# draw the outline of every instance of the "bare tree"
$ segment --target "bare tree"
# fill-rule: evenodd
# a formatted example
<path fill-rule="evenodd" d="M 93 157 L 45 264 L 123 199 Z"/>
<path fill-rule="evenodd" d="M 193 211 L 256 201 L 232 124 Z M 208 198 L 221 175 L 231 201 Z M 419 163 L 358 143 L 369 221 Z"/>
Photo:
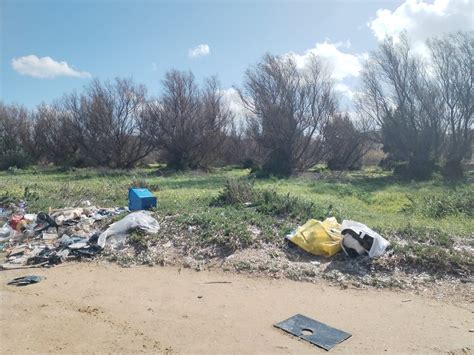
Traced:
<path fill-rule="evenodd" d="M 87 87 L 82 95 L 72 94 L 67 98 L 66 109 L 72 116 L 73 125 L 77 135 L 77 140 L 84 155 L 92 165 L 105 166 L 116 168 L 131 168 L 153 150 L 153 146 L 145 129 L 142 114 L 146 100 L 146 88 L 142 85 L 135 85 L 131 79 L 117 79 L 113 82 L 102 83 L 96 79 Z"/>
<path fill-rule="evenodd" d="M 386 40 L 367 62 L 362 77 L 365 91 L 358 97 L 357 106 L 362 117 L 370 119 L 381 129 L 381 136 L 385 151 L 393 161 L 406 163 L 399 172 L 406 174 L 412 178 L 424 178 L 430 176 L 439 157 L 443 133 L 442 122 L 436 113 L 440 106 L 440 101 L 436 92 L 436 88 L 429 82 L 425 64 L 412 53 L 410 46 L 406 37 L 402 37 L 398 44 L 391 39 Z"/>
<path fill-rule="evenodd" d="M 80 165 L 85 158 L 81 155 L 79 138 L 75 131 L 74 124 L 71 113 L 64 107 L 63 101 L 60 100 L 52 105 L 42 105 L 38 107 L 35 114 L 34 135 L 34 139 L 36 146 L 41 158 L 58 166 L 67 167 Z"/>
<path fill-rule="evenodd" d="M 173 70 L 167 73 L 163 82 L 164 92 L 159 100 L 149 102 L 144 116 L 156 146 L 160 149 L 168 167 L 179 170 L 191 168 L 197 168 L 208 164 L 215 156 L 218 148 L 225 138 L 224 132 L 232 116 L 227 106 L 224 102 L 218 80 L 214 77 L 207 80 L 203 89 L 199 88 L 192 73 Z"/>
<path fill-rule="evenodd" d="M 474 105 L 474 32 L 458 32 L 428 41 L 434 72 L 434 81 L 441 98 L 442 106 L 438 113 L 446 124 L 447 132 L 445 155 L 446 162 L 445 173 L 451 178 L 459 178 L 463 176 L 462 160 L 471 154 Z"/>
<path fill-rule="evenodd" d="M 296 170 L 302 170 L 312 166 L 324 158 L 323 143 L 324 131 L 330 118 L 335 111 L 337 104 L 333 89 L 333 85 L 328 74 L 314 56 L 308 65 L 302 69 L 298 68 L 293 58 L 287 56 L 281 57 L 268 54 L 253 68 L 246 71 L 244 82 L 244 89 L 239 91 L 241 99 L 245 106 L 252 114 L 249 124 L 249 130 L 256 141 L 261 147 L 265 155 L 263 167 L 264 171 L 271 174 L 282 176 L 289 176 Z"/>

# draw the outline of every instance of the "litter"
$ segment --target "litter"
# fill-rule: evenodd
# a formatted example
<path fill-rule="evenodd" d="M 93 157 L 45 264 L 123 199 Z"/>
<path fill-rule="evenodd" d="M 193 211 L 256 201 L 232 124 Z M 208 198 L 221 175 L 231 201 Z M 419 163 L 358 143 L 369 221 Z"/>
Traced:
<path fill-rule="evenodd" d="M 58 239 L 58 234 L 56 233 L 51 233 L 43 232 L 42 234 L 42 238 L 45 240 L 53 240 Z"/>
<path fill-rule="evenodd" d="M 128 205 L 130 211 L 145 210 L 156 207 L 157 203 L 157 199 L 148 189 L 144 188 L 131 188 L 128 193 L 129 203 L 129 207 Z"/>
<path fill-rule="evenodd" d="M 316 255 L 322 255 L 329 258 L 341 250 L 341 243 L 342 239 L 341 232 L 341 225 L 337 223 L 336 218 L 332 217 L 322 221 L 312 219 L 299 228 L 293 233 L 286 237 L 288 240 L 310 253 Z"/>
<path fill-rule="evenodd" d="M 7 283 L 7 285 L 24 286 L 40 282 L 43 278 L 42 276 L 30 275 L 22 277 L 20 277 L 16 278 L 11 281 Z"/>
<path fill-rule="evenodd" d="M 0 242 L 3 242 L 9 239 L 11 234 L 12 234 L 12 228 L 7 224 L 4 225 L 4 226 L 0 228 Z"/>
<path fill-rule="evenodd" d="M 383 255 L 390 243 L 377 233 L 365 225 L 361 223 L 349 220 L 344 220 L 340 225 L 335 218 L 331 217 L 322 222 L 317 220 L 312 219 L 305 223 L 290 234 L 286 236 L 286 239 L 297 245 L 306 251 L 312 254 L 330 257 L 336 254 L 342 249 L 347 256 L 354 257 L 360 255 L 367 254 L 371 258 Z"/>
<path fill-rule="evenodd" d="M 97 245 L 100 235 L 104 228 L 102 223 L 97 222 L 129 211 L 126 207 L 112 208 L 99 208 L 83 203 L 87 207 L 75 208 L 49 209 L 48 213 L 40 211 L 38 214 L 26 213 L 26 204 L 22 202 L 17 205 L 12 203 L 1 205 L 0 234 L 0 245 L 6 256 L 5 262 L 0 265 L 0 269 L 21 269 L 55 265 L 70 260 L 93 257 L 101 252 L 102 248 Z M 127 228 L 141 228 L 155 234 L 159 227 L 158 223 L 152 216 L 137 214 L 133 214 L 121 223 L 117 222 L 119 227 L 125 224 Z M 117 235 L 117 239 L 121 240 L 124 244 L 128 235 L 121 236 Z"/>
<path fill-rule="evenodd" d="M 315 320 L 299 314 L 296 315 L 274 325 L 274 326 L 296 336 L 328 351 L 336 345 L 346 340 L 352 336 L 350 334 L 335 328 L 326 325 Z"/>
<path fill-rule="evenodd" d="M 102 248 L 104 248 L 108 237 L 118 234 L 126 234 L 129 230 L 137 228 L 142 230 L 148 233 L 155 234 L 159 231 L 160 227 L 157 221 L 152 216 L 151 218 L 150 212 L 144 211 L 139 211 L 131 213 L 119 221 L 110 225 L 108 229 L 99 236 L 97 244 Z"/>
<path fill-rule="evenodd" d="M 342 235 L 344 236 L 342 244 L 342 248 L 347 256 L 354 256 L 361 255 L 365 253 L 371 258 L 383 255 L 390 244 L 389 242 L 377 233 L 365 225 L 361 223 L 349 220 L 344 220 L 342 223 Z"/>
<path fill-rule="evenodd" d="M 69 245 L 68 247 L 73 250 L 80 249 L 84 248 L 88 246 L 88 243 L 86 242 L 81 241 Z"/>

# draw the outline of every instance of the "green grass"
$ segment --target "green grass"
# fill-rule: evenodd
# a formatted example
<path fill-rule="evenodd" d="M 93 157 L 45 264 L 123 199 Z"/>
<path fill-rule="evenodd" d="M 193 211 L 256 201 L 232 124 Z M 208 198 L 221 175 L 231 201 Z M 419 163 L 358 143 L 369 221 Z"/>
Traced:
<path fill-rule="evenodd" d="M 37 169 L 0 172 L 0 202 L 9 198 L 15 200 L 26 198 L 30 212 L 46 211 L 49 207 L 56 208 L 78 205 L 84 200 L 89 200 L 93 205 L 106 207 L 127 205 L 127 188 L 134 186 L 148 187 L 158 198 L 157 216 L 161 222 L 167 220 L 157 238 L 188 233 L 192 229 L 192 243 L 201 246 L 215 246 L 228 253 L 240 248 L 255 247 L 262 243 L 283 243 L 284 235 L 311 217 L 318 218 L 329 216 L 362 222 L 388 238 L 392 243 L 396 252 L 402 253 L 414 264 L 424 266 L 423 261 L 434 263 L 437 257 L 450 258 L 440 262 L 440 266 L 452 262 L 456 265 L 472 267 L 473 257 L 463 251 L 455 252 L 452 246 L 456 243 L 473 247 L 474 218 L 472 214 L 474 195 L 472 183 L 446 184 L 440 180 L 421 182 L 405 182 L 397 180 L 387 173 L 377 170 L 370 170 L 340 174 L 324 173 L 310 173 L 288 179 L 260 179 L 252 182 L 252 188 L 259 194 L 249 206 L 242 203 L 216 203 L 229 178 L 248 178 L 248 170 L 226 168 L 216 169 L 212 173 L 190 172 L 159 176 L 153 168 L 143 168 L 130 171 L 117 171 L 90 169 L 78 169 L 64 172 L 37 168 Z"/>

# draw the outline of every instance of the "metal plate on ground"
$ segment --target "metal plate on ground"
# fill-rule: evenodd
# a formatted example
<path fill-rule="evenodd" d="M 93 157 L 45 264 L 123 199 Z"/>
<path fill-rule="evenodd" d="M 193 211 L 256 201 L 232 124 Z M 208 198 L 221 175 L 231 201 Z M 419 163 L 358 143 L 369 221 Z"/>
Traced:
<path fill-rule="evenodd" d="M 274 326 L 309 342 L 312 344 L 327 350 L 329 350 L 338 344 L 351 337 L 351 334 L 345 332 L 331 327 L 305 316 L 298 314 L 297 315 L 276 324 Z"/>

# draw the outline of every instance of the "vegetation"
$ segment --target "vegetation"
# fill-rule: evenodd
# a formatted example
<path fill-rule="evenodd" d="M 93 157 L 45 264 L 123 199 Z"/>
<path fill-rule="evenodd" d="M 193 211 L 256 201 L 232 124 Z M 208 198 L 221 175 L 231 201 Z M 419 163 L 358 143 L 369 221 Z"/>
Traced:
<path fill-rule="evenodd" d="M 138 185 L 150 188 L 158 198 L 158 206 L 155 212 L 162 226 L 160 233 L 155 238 L 176 238 L 186 235 L 185 243 L 191 248 L 216 248 L 225 256 L 238 249 L 258 247 L 267 244 L 283 246 L 284 236 L 310 218 L 322 219 L 331 216 L 359 221 L 374 229 L 391 241 L 395 254 L 393 260 L 437 272 L 466 273 L 473 265 L 472 249 L 474 245 L 472 237 L 474 228 L 472 176 L 468 182 L 447 184 L 440 179 L 422 182 L 404 182 L 381 170 L 370 170 L 342 173 L 324 172 L 307 174 L 282 180 L 271 178 L 254 180 L 249 177 L 249 170 L 221 168 L 209 173 L 193 172 L 158 175 L 156 167 L 131 170 L 74 169 L 63 171 L 52 169 L 14 169 L 0 173 L 0 201 L 15 201 L 26 198 L 30 212 L 77 205 L 86 200 L 97 206 L 126 206 L 127 188 Z M 133 240 L 142 245 L 142 238 L 138 236 Z"/>
<path fill-rule="evenodd" d="M 0 170 L 37 164 L 51 164 L 62 167 L 101 167 L 130 169 L 147 162 L 165 162 L 169 169 L 180 170 L 207 168 L 232 164 L 251 167 L 259 177 L 289 177 L 325 162 L 331 170 L 360 170 L 363 157 L 377 142 L 386 154 L 382 165 L 404 179 L 428 179 L 439 170 L 448 181 L 464 178 L 464 162 L 472 156 L 474 104 L 472 65 L 474 58 L 474 38 L 472 32 L 461 32 L 430 39 L 426 43 L 428 50 L 423 56 L 411 48 L 408 38 L 402 36 L 398 42 L 388 37 L 364 63 L 362 74 L 362 90 L 357 92 L 354 102 L 358 113 L 343 113 L 332 74 L 316 55 L 301 64 L 291 55 L 279 56 L 268 54 L 245 72 L 242 86 L 238 91 L 240 99 L 239 118 L 235 116 L 216 77 L 209 78 L 202 84 L 197 83 L 192 72 L 169 71 L 165 74 L 158 97 L 148 97 L 146 88 L 128 79 L 101 82 L 96 78 L 79 93 L 68 94 L 48 105 L 41 105 L 32 111 L 13 105 L 0 104 Z"/>
<path fill-rule="evenodd" d="M 381 131 L 380 141 L 397 174 L 412 179 L 428 179 L 435 170 L 437 164 L 442 164 L 445 176 L 451 179 L 463 178 L 462 160 L 471 156 L 472 129 L 474 110 L 474 84 L 472 64 L 474 59 L 474 38 L 472 33 L 453 33 L 439 38 L 434 38 L 426 42 L 430 49 L 429 58 L 425 58 L 412 49 L 407 37 L 403 36 L 398 43 L 389 38 L 380 47 L 366 62 L 362 77 L 364 89 L 357 99 L 361 116 L 373 123 L 375 128 Z"/>

